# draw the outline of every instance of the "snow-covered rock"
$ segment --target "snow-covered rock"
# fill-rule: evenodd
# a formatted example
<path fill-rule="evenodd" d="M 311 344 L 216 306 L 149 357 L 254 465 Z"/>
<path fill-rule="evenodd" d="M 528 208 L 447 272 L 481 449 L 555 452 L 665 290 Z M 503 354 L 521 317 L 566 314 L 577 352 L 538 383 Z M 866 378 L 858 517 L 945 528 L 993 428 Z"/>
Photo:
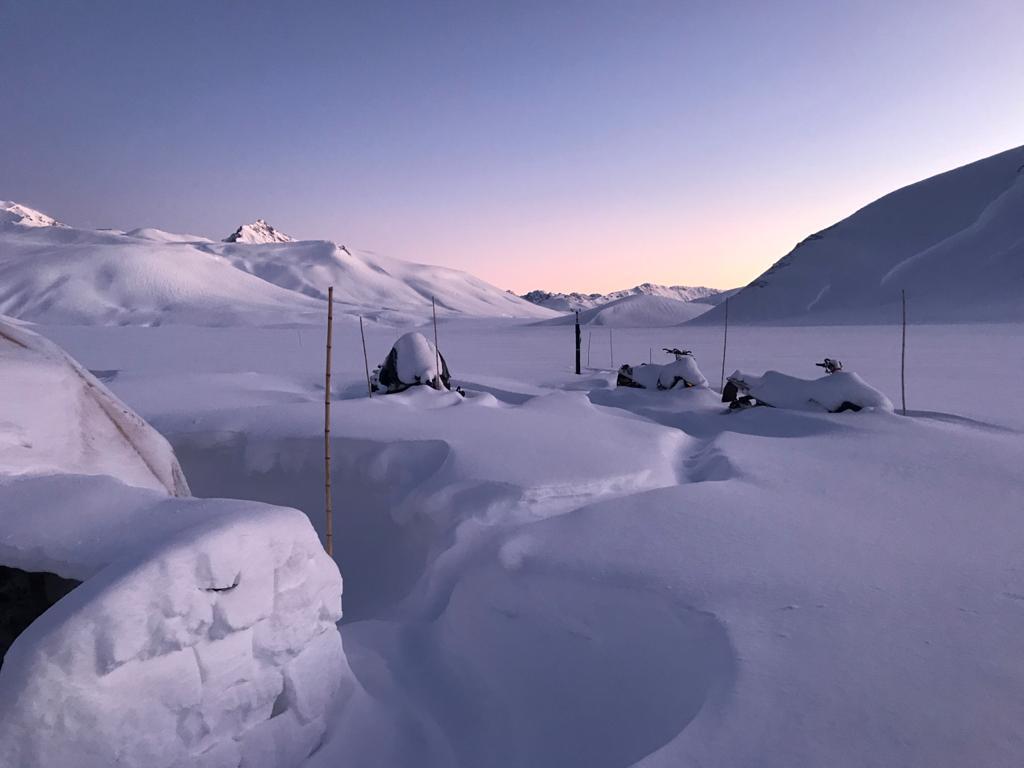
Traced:
<path fill-rule="evenodd" d="M 728 379 L 729 383 L 734 384 L 741 395 L 749 395 L 762 404 L 786 409 L 836 412 L 851 404 L 858 409 L 875 409 L 889 412 L 893 411 L 893 404 L 884 394 L 869 385 L 855 372 L 841 371 L 812 380 L 802 379 L 771 370 L 758 377 L 736 370 Z"/>
<path fill-rule="evenodd" d="M 12 201 L 0 201 L 0 225 L 15 224 L 27 227 L 67 227 L 62 223 L 41 212 Z"/>
<path fill-rule="evenodd" d="M 134 486 L 159 490 L 175 496 L 188 496 L 189 488 L 169 443 L 95 378 L 54 343 L 0 315 L 0 444 L 0 473 L 11 475 L 63 473 L 108 475 Z"/>
<path fill-rule="evenodd" d="M 224 238 L 224 242 L 231 243 L 254 244 L 279 243 L 286 243 L 294 241 L 291 237 L 277 230 L 263 219 L 259 218 L 252 223 L 241 225 L 228 237 Z"/>

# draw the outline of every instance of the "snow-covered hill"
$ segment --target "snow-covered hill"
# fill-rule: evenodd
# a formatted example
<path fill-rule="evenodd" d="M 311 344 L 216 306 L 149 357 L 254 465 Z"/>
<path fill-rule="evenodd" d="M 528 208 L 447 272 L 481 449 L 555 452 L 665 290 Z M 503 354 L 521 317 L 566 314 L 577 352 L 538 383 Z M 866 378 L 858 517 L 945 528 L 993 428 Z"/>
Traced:
<path fill-rule="evenodd" d="M 181 235 L 151 228 L 131 230 L 84 230 L 68 227 L 35 210 L 7 202 L 0 211 L 0 313 L 48 324 L 152 324 L 175 323 L 196 325 L 267 324 L 293 323 L 321 315 L 328 286 L 334 285 L 338 314 L 358 314 L 399 323 L 422 322 L 429 317 L 433 295 L 440 315 L 457 315 L 544 318 L 554 314 L 461 271 L 406 262 L 363 252 L 352 253 L 328 241 L 292 241 L 269 226 L 261 236 L 257 226 L 239 228 L 238 242 L 216 243 L 196 235 Z M 254 242 L 262 236 L 277 238 L 274 242 Z"/>
<path fill-rule="evenodd" d="M 277 230 L 263 219 L 259 218 L 252 223 L 239 226 L 234 232 L 222 241 L 229 243 L 262 244 L 271 243 L 286 243 L 294 241 L 291 237 Z"/>
<path fill-rule="evenodd" d="M 693 301 L 710 301 L 721 292 L 717 289 L 693 286 L 667 286 L 648 283 L 644 283 L 629 289 L 615 291 L 607 294 L 593 293 L 588 294 L 576 292 L 568 293 L 553 293 L 541 290 L 535 290 L 522 295 L 522 298 L 539 305 L 562 312 L 571 312 L 590 309 L 630 296 L 654 296 L 686 302 Z"/>
<path fill-rule="evenodd" d="M 911 321 L 1018 320 L 1024 318 L 1024 147 L 1019 147 L 910 185 L 883 197 L 836 224 L 808 237 L 730 300 L 730 320 L 748 323 L 781 321 L 807 323 L 898 322 L 901 289 L 906 291 Z M 721 322 L 721 307 L 701 316 L 699 322 Z"/>
<path fill-rule="evenodd" d="M 711 310 L 711 305 L 700 301 L 681 301 L 661 296 L 638 294 L 624 297 L 580 312 L 580 324 L 619 327 L 665 327 L 677 325 L 693 319 Z M 541 323 L 547 325 L 563 325 L 575 323 L 574 314 L 566 314 Z"/>

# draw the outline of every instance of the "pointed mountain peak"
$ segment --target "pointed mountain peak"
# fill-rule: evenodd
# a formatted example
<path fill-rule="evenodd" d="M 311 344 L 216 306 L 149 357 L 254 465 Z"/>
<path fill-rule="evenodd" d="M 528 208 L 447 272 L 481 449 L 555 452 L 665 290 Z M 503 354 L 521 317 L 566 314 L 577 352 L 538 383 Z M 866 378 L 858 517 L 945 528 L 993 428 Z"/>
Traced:
<path fill-rule="evenodd" d="M 293 242 L 292 238 L 277 230 L 260 217 L 252 223 L 242 225 L 232 234 L 225 238 L 223 242 L 250 244 L 281 243 Z"/>
<path fill-rule="evenodd" d="M 11 223 L 29 227 L 66 227 L 68 226 L 39 211 L 12 201 L 0 201 L 0 223 Z"/>

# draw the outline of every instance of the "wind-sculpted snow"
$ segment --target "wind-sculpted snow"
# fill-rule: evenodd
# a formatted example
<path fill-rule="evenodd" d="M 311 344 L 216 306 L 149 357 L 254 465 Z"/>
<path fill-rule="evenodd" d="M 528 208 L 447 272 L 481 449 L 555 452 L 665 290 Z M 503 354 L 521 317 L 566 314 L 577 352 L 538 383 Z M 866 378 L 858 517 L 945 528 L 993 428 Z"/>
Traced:
<path fill-rule="evenodd" d="M 59 347 L 28 329 L 0 316 L 0 461 L 0 474 L 82 473 L 110 475 L 132 485 L 160 490 L 176 496 L 187 496 L 190 491 L 169 443 Z"/>
<path fill-rule="evenodd" d="M 0 764 L 12 766 L 169 766 L 295 766 L 317 746 L 325 728 L 325 716 L 339 688 L 351 685 L 335 622 L 341 617 L 341 578 L 301 512 L 238 502 L 230 512 L 207 502 L 205 519 L 145 545 L 129 549 L 41 616 L 14 642 L 0 671 Z M 171 517 L 203 502 L 178 500 L 160 512 Z"/>

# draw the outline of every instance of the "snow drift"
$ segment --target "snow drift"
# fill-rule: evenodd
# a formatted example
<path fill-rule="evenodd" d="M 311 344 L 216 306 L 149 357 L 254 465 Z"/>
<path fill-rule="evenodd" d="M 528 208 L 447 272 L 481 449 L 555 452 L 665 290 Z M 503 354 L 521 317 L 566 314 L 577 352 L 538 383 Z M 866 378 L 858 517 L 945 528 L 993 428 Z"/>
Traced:
<path fill-rule="evenodd" d="M 708 383 L 691 355 L 680 355 L 673 361 L 666 364 L 644 364 L 637 366 L 624 365 L 619 370 L 617 381 L 618 386 L 633 387 L 658 390 L 695 387 L 707 388 Z"/>
<path fill-rule="evenodd" d="M 771 370 L 760 376 L 754 376 L 738 370 L 728 377 L 728 382 L 738 388 L 740 393 L 753 397 L 761 404 L 779 408 L 836 412 L 852 404 L 857 410 L 867 408 L 893 412 L 893 405 L 885 395 L 869 385 L 854 372 L 841 371 L 812 380 L 802 379 Z"/>
<path fill-rule="evenodd" d="M 1024 200 L 1024 147 L 1019 147 L 908 186 L 883 197 L 836 224 L 808 237 L 730 300 L 729 320 L 750 323 L 777 321 L 811 323 L 899 322 L 900 290 L 907 290 L 911 321 L 1021 320 L 1024 316 L 1024 217 L 1019 214 Z M 702 316 L 698 322 L 721 323 L 724 309 L 720 307 Z"/>
<path fill-rule="evenodd" d="M 0 316 L 0 426 L 0 472 L 5 474 L 48 473 L 105 474 L 132 485 L 159 490 L 178 496 L 187 496 L 190 489 L 168 442 L 68 355 L 46 339 Z"/>

